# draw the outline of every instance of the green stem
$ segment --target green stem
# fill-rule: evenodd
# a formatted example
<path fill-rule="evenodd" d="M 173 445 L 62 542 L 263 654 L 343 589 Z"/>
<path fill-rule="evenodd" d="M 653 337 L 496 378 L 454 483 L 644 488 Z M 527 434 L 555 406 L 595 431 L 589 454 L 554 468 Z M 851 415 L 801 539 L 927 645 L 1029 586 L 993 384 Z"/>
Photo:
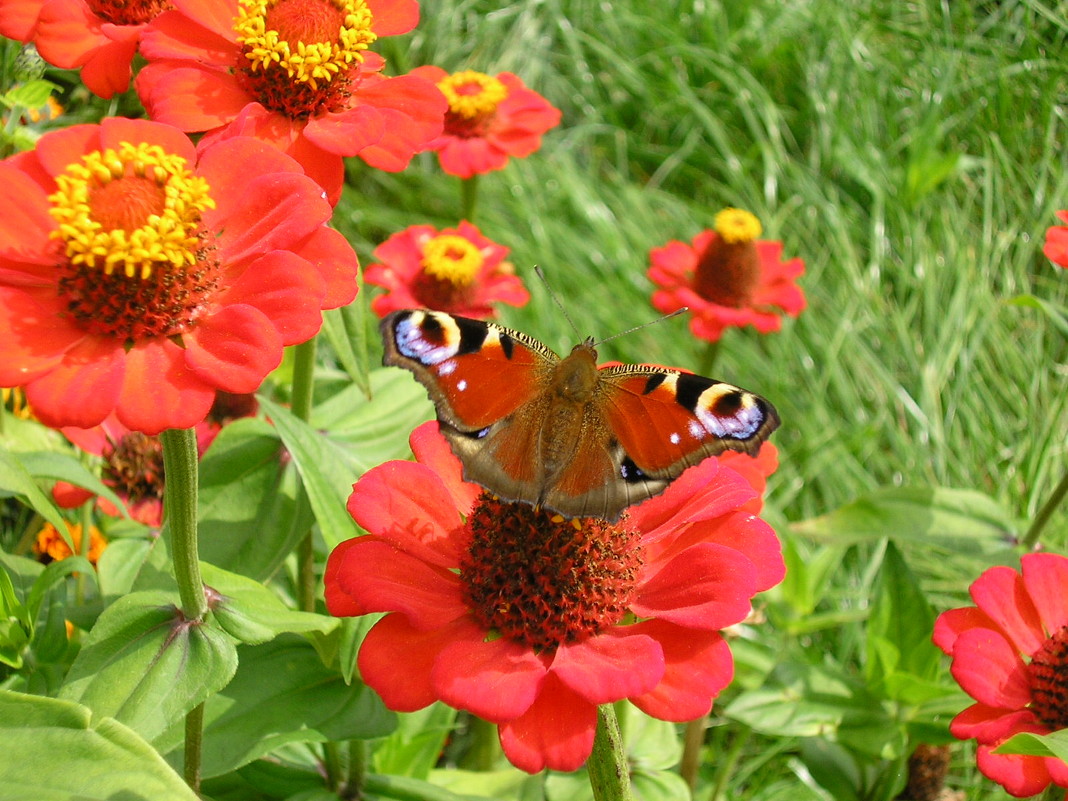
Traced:
<path fill-rule="evenodd" d="M 294 360 L 293 381 L 291 395 L 291 409 L 294 415 L 304 421 L 309 421 L 313 404 L 313 396 L 317 338 L 313 338 L 293 348 Z M 314 612 L 316 584 L 313 533 L 309 530 L 298 545 L 297 552 L 297 599 L 299 608 L 303 611 Z"/>
<path fill-rule="evenodd" d="M 699 367 L 699 374 L 707 377 L 711 377 L 719 355 L 720 347 L 722 340 L 718 340 L 713 342 L 708 342 L 703 355 L 700 360 Z"/>
<path fill-rule="evenodd" d="M 1051 518 L 1053 514 L 1068 492 L 1068 471 L 1063 476 L 1053 492 L 1040 509 L 1030 527 L 1020 543 L 1030 550 L 1037 544 L 1040 534 Z"/>
<path fill-rule="evenodd" d="M 165 482 L 165 514 L 169 530 L 173 565 L 185 618 L 190 621 L 202 620 L 208 609 L 199 566 L 197 532 L 198 468 L 196 437 L 193 429 L 168 429 L 160 434 L 163 451 Z"/>
<path fill-rule="evenodd" d="M 188 786 L 199 794 L 201 779 L 201 763 L 203 732 L 204 704 L 199 704 L 187 714 L 185 723 L 184 763 L 183 776 Z"/>
<path fill-rule="evenodd" d="M 81 538 L 79 544 L 79 555 L 87 559 L 90 550 L 91 539 L 92 510 L 95 505 L 95 496 L 84 503 L 80 510 Z M 84 604 L 87 577 L 81 572 L 77 572 L 75 580 L 75 596 L 77 604 L 80 605 Z"/>
<path fill-rule="evenodd" d="M 610 703 L 598 706 L 598 720 L 592 752 L 587 764 L 587 769 L 595 801 L 633 801 L 629 773 L 624 745 L 614 707 Z"/>
<path fill-rule="evenodd" d="M 701 758 L 701 751 L 704 744 L 704 738 L 709 718 L 708 713 L 701 717 L 686 724 L 684 738 L 684 746 L 680 764 L 680 774 L 692 792 L 695 788 Z"/>
<path fill-rule="evenodd" d="M 369 752 L 367 740 L 359 739 L 349 740 L 349 754 L 348 777 L 346 783 L 347 797 L 359 799 L 363 797 L 367 776 L 367 768 Z"/>
<path fill-rule="evenodd" d="M 477 201 L 478 189 L 478 180 L 479 176 L 477 174 L 468 179 L 461 179 L 461 219 L 472 223 L 474 215 Z"/>
<path fill-rule="evenodd" d="M 342 776 L 344 770 L 341 764 L 341 757 L 337 743 L 332 741 L 323 742 L 323 765 L 326 778 L 326 785 L 329 790 L 336 792 L 340 790 L 343 785 L 343 780 Z"/>

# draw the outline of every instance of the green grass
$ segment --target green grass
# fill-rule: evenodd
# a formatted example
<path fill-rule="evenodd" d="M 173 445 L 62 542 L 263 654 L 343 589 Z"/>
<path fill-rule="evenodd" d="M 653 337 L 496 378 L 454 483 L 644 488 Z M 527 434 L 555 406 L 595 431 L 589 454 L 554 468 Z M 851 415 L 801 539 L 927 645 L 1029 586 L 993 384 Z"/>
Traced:
<path fill-rule="evenodd" d="M 535 300 L 524 310 L 504 312 L 505 321 L 565 348 L 575 337 L 532 274 L 540 264 L 584 335 L 606 336 L 652 318 L 646 269 L 648 248 L 696 234 L 725 204 L 748 208 L 764 221 L 766 236 L 784 241 L 784 256 L 804 258 L 809 309 L 776 336 L 728 331 L 715 373 L 768 395 L 781 409 L 783 464 L 771 491 L 771 504 L 788 521 L 823 513 L 877 485 L 931 483 L 990 491 L 1022 519 L 1031 516 L 1063 472 L 1065 434 L 1064 339 L 1038 312 L 1005 303 L 1022 292 L 1064 302 L 1066 278 L 1040 255 L 1044 230 L 1068 201 L 1065 138 L 1068 64 L 1061 56 L 1068 34 L 1064 13 L 1041 3 L 758 2 L 747 3 L 551 0 L 512 2 L 426 2 L 418 30 L 385 50 L 398 70 L 430 62 L 450 69 L 513 70 L 563 110 L 563 122 L 537 155 L 482 179 L 476 221 L 489 236 L 511 247 L 516 268 L 532 284 Z M 395 177 L 356 168 L 345 207 L 364 256 L 388 233 L 412 222 L 455 223 L 459 188 L 425 156 L 423 167 Z M 697 367 L 704 347 L 690 338 L 683 320 L 673 320 L 610 343 L 605 356 Z M 1050 536 L 1064 544 L 1063 525 Z"/>

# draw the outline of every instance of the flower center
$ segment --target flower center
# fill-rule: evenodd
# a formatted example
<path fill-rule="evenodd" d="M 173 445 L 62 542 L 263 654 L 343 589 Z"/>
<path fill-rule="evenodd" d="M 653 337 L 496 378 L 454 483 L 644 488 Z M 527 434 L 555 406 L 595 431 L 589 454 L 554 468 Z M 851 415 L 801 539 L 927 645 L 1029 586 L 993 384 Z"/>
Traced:
<path fill-rule="evenodd" d="M 467 520 L 473 537 L 460 569 L 464 598 L 480 625 L 539 651 L 551 651 L 563 643 L 581 641 L 622 620 L 636 590 L 637 577 L 644 560 L 639 533 L 592 518 L 568 520 L 523 503 L 504 503 L 484 492 Z"/>
<path fill-rule="evenodd" d="M 200 221 L 203 213 L 215 205 L 207 182 L 187 169 L 185 159 L 155 145 L 122 143 L 118 148 L 88 153 L 56 178 L 57 191 L 49 197 L 57 227 L 51 235 L 61 242 L 68 264 L 58 284 L 69 313 L 90 333 L 114 336 L 128 341 L 180 334 L 192 324 L 207 298 L 215 289 L 217 270 Z"/>
<path fill-rule="evenodd" d="M 172 8 L 171 3 L 165 0 L 87 0 L 86 4 L 92 13 L 103 20 L 116 25 L 135 25 L 147 23 L 163 12 Z"/>
<path fill-rule="evenodd" d="M 148 436 L 140 432 L 127 432 L 113 447 L 111 453 L 105 453 L 106 462 L 102 470 L 102 481 L 133 505 L 147 499 L 159 499 L 163 497 L 164 480 L 162 446 L 158 438 Z"/>
<path fill-rule="evenodd" d="M 508 97 L 508 88 L 497 78 L 477 71 L 467 70 L 447 76 L 436 84 L 439 89 L 445 96 L 449 107 L 445 120 L 445 130 L 448 134 L 464 138 L 471 138 L 484 135 L 489 122 L 494 118 L 499 104 Z"/>
<path fill-rule="evenodd" d="M 305 117 L 320 111 L 339 111 L 350 94 L 350 70 L 364 61 L 362 53 L 378 37 L 371 29 L 374 16 L 363 0 L 241 0 L 234 28 L 246 62 L 238 74 L 244 85 L 265 107 L 294 118 Z"/>
<path fill-rule="evenodd" d="M 1032 699 L 1030 706 L 1037 718 L 1052 730 L 1068 728 L 1068 626 L 1065 626 L 1048 638 L 1040 649 L 1032 655 L 1029 669 Z"/>
<path fill-rule="evenodd" d="M 446 281 L 458 287 L 466 287 L 473 283 L 484 262 L 484 256 L 477 246 L 465 237 L 453 234 L 441 234 L 430 239 L 423 245 L 421 265 L 426 274 L 441 281 Z"/>
<path fill-rule="evenodd" d="M 718 236 L 711 240 L 699 259 L 694 278 L 694 290 L 705 299 L 724 306 L 739 308 L 749 305 L 760 280 L 760 261 L 754 242 L 761 232 L 761 226 L 756 217 L 749 212 L 738 209 L 728 208 L 720 212 L 715 219 L 715 229 Z"/>

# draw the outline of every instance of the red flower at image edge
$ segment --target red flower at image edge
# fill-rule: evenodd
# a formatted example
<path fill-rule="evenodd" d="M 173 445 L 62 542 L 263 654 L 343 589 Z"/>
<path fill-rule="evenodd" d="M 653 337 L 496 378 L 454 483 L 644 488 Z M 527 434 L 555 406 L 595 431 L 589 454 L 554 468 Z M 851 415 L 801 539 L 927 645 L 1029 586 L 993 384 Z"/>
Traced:
<path fill-rule="evenodd" d="M 690 330 L 696 338 L 717 342 L 727 328 L 751 325 L 763 334 L 781 329 L 781 313 L 796 317 L 806 306 L 805 297 L 795 281 L 805 272 L 802 259 L 781 262 L 782 242 L 757 240 L 761 230 L 759 221 L 750 213 L 739 209 L 726 209 L 716 216 L 716 230 L 701 231 L 689 244 L 674 240 L 662 247 L 651 249 L 648 276 L 659 288 L 652 296 L 652 306 L 666 314 L 686 307 L 691 315 Z"/>
<path fill-rule="evenodd" d="M 432 83 L 410 76 L 387 78 L 378 73 L 385 66 L 381 57 L 367 49 L 378 37 L 406 33 L 418 22 L 418 4 L 411 0 L 175 0 L 175 11 L 162 14 L 143 35 L 141 49 L 148 62 L 134 83 L 150 117 L 189 132 L 207 131 L 206 141 L 244 134 L 262 139 L 296 159 L 327 192 L 332 203 L 339 198 L 344 175 L 343 157 L 358 156 L 373 167 L 389 171 L 401 171 L 442 129 L 445 101 Z M 299 57 L 297 43 L 313 49 L 316 59 Z M 278 32 L 278 37 L 265 36 L 262 30 Z"/>
<path fill-rule="evenodd" d="M 492 303 L 501 302 L 520 307 L 529 301 L 529 293 L 504 259 L 510 250 L 483 236 L 477 227 L 463 220 L 457 228 L 438 230 L 429 225 L 415 225 L 393 235 L 374 250 L 374 257 L 379 261 L 366 267 L 363 277 L 367 283 L 387 288 L 388 292 L 375 298 L 372 303 L 373 310 L 380 318 L 395 310 L 414 308 L 430 308 L 470 317 L 484 318 L 496 315 Z"/>
<path fill-rule="evenodd" d="M 42 136 L 35 149 L 0 162 L 0 179 L 6 190 L 0 197 L 0 386 L 22 386 L 36 417 L 48 426 L 92 428 L 113 412 L 125 427 L 148 434 L 195 425 L 207 416 L 218 391 L 251 393 L 281 361 L 283 347 L 308 340 L 321 326 L 321 310 L 347 304 L 356 294 L 357 258 L 341 234 L 325 226 L 333 211 L 317 185 L 289 158 L 253 138 L 236 138 L 196 150 L 181 131 L 153 122 L 109 117 L 99 125 L 77 126 Z"/>
<path fill-rule="evenodd" d="M 1047 229 L 1045 244 L 1043 250 L 1045 256 L 1062 268 L 1068 268 L 1068 225 L 1052 226 Z M 1063 222 L 1068 223 L 1068 211 L 1058 211 L 1057 215 Z"/>
<path fill-rule="evenodd" d="M 970 593 L 977 606 L 946 611 L 936 620 L 933 641 L 952 658 L 951 675 L 976 702 L 955 717 L 949 728 L 956 738 L 978 740 L 977 764 L 981 772 L 1018 798 L 1038 794 L 1052 783 L 1068 788 L 1068 765 L 1058 759 L 1019 755 L 1000 755 L 992 752 L 1003 742 L 1019 732 L 1045 734 L 1068 727 L 1068 709 L 1064 680 L 1068 657 L 1068 559 L 1056 554 L 1036 553 L 1022 556 L 1020 573 L 1003 565 L 986 570 L 971 586 Z"/>
<path fill-rule="evenodd" d="M 493 76 L 471 70 L 450 74 L 437 66 L 424 66 L 413 70 L 411 74 L 434 82 L 446 97 L 449 106 L 442 134 L 428 145 L 427 149 L 437 151 L 441 167 L 447 173 L 465 179 L 505 167 L 510 157 L 523 158 L 540 148 L 542 134 L 559 124 L 562 113 L 536 92 L 527 88 L 518 76 L 506 72 Z"/>
<path fill-rule="evenodd" d="M 81 79 L 89 90 L 104 99 L 128 89 L 131 75 L 131 63 L 137 50 L 139 37 L 146 24 L 170 5 L 163 0 L 142 0 L 138 2 L 87 2 L 83 0 L 0 0 L 0 35 L 22 42 L 33 42 L 42 58 L 50 64 L 65 69 L 81 68 Z"/>
<path fill-rule="evenodd" d="M 357 482 L 347 508 L 369 535 L 342 542 L 329 556 L 325 579 L 327 607 L 339 617 L 388 612 L 369 632 L 358 657 L 361 676 L 393 710 L 413 711 L 440 700 L 497 724 L 503 750 L 513 764 L 528 772 L 578 769 L 591 752 L 598 705 L 626 698 L 653 717 L 678 722 L 700 718 L 734 675 L 731 654 L 719 631 L 746 618 L 753 595 L 778 583 L 785 574 L 780 545 L 769 525 L 742 508 L 757 494 L 743 478 L 712 457 L 687 471 L 661 495 L 629 509 L 620 523 L 563 520 L 524 504 L 502 504 L 462 478 L 460 464 L 432 421 L 415 430 L 410 441 L 418 462 L 393 461 L 372 469 Z"/>

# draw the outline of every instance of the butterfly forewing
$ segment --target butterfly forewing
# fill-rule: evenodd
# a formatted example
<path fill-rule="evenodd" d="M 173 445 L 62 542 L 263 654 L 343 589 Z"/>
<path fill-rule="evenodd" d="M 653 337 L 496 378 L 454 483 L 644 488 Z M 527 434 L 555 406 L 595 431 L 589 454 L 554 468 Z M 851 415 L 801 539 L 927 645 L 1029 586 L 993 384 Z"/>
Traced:
<path fill-rule="evenodd" d="M 405 310 L 389 314 L 380 324 L 386 347 L 384 363 L 410 369 L 425 387 L 436 406 L 440 418 L 463 431 L 478 431 L 510 415 L 539 391 L 546 371 L 556 357 L 537 343 L 492 324 L 431 311 Z"/>
<path fill-rule="evenodd" d="M 627 456 L 644 473 L 651 476 L 675 478 L 686 467 L 726 450 L 744 451 L 753 454 L 779 423 L 775 410 L 766 400 L 736 386 L 695 375 L 656 367 L 625 366 L 605 369 L 604 381 L 615 389 L 604 394 L 604 411 L 607 421 Z"/>

